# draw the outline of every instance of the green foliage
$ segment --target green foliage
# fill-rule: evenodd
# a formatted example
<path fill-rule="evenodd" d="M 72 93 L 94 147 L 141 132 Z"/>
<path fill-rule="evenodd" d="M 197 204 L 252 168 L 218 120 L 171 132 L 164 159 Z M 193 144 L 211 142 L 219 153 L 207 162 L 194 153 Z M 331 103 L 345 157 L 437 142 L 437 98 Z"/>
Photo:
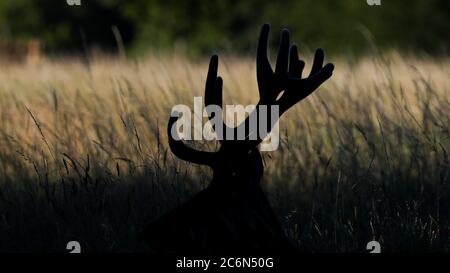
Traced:
<path fill-rule="evenodd" d="M 128 50 L 140 53 L 150 48 L 167 50 L 182 49 L 191 53 L 209 53 L 213 50 L 231 51 L 244 53 L 253 50 L 255 45 L 254 39 L 262 22 L 271 22 L 275 28 L 287 27 L 293 32 L 295 39 L 308 48 L 320 46 L 334 52 L 357 53 L 370 48 L 372 42 L 383 48 L 400 48 L 436 53 L 448 52 L 449 46 L 449 36 L 450 24 L 446 13 L 449 9 L 449 2 L 444 0 L 382 1 L 381 6 L 369 6 L 365 0 L 326 0 L 322 1 L 304 0 L 269 1 L 265 0 L 209 0 L 136 0 L 132 1 L 118 0 L 109 0 L 81 1 L 81 6 L 68 6 L 65 1 L 43 0 L 17 0 L 0 2 L 0 34 L 16 38 L 38 37 L 43 40 L 49 50 L 82 50 L 84 41 L 91 45 L 98 45 L 106 49 L 114 49 L 116 45 L 111 29 L 113 25 L 118 27 Z"/>

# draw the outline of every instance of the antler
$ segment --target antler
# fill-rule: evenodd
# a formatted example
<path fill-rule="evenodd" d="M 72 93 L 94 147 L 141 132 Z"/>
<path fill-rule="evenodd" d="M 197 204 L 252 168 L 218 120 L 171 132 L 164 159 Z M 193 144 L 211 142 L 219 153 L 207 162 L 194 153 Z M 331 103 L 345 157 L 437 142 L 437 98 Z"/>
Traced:
<path fill-rule="evenodd" d="M 173 138 L 171 130 L 172 127 L 179 118 L 171 116 L 169 119 L 168 128 L 168 132 L 169 146 L 174 154 L 181 159 L 194 163 L 213 167 L 217 160 L 217 153 L 196 150 L 189 147 L 180 139 L 177 140 Z M 205 86 L 205 107 L 212 105 L 217 105 L 222 108 L 222 84 L 223 82 L 221 77 L 217 77 L 218 65 L 218 55 L 213 55 L 210 60 L 209 68 Z M 211 112 L 207 114 L 211 117 Z M 207 112 L 208 108 L 206 108 Z"/>
<path fill-rule="evenodd" d="M 324 82 L 331 77 L 335 66 L 331 62 L 323 66 L 324 56 L 324 51 L 320 48 L 316 50 L 312 68 L 308 77 L 302 79 L 302 72 L 305 64 L 304 61 L 299 59 L 296 45 L 290 46 L 290 33 L 286 28 L 282 31 L 279 49 L 274 73 L 268 58 L 268 37 L 270 29 L 270 24 L 264 24 L 261 30 L 257 50 L 257 77 L 260 99 L 254 113 L 250 114 L 248 118 L 240 125 L 249 128 L 249 122 L 251 114 L 257 114 L 260 105 L 279 106 L 279 117 L 291 107 L 309 95 L 315 90 Z M 258 145 L 267 135 L 259 135 L 259 131 L 249 131 L 247 139 L 247 145 L 252 146 Z M 267 122 L 268 133 L 274 125 L 276 121 L 271 118 L 271 111 L 268 111 Z M 255 134 L 257 134 L 257 140 L 249 140 Z M 277 100 L 277 98 L 284 89 L 285 93 Z"/>
<path fill-rule="evenodd" d="M 321 84 L 331 77 L 334 69 L 334 65 L 330 63 L 323 66 L 324 56 L 324 51 L 320 48 L 316 50 L 312 68 L 308 77 L 302 79 L 302 73 L 305 63 L 299 59 L 296 45 L 289 46 L 290 34 L 286 28 L 282 32 L 276 65 L 275 72 L 273 72 L 268 59 L 267 52 L 268 36 L 270 29 L 270 24 L 264 24 L 261 31 L 257 52 L 257 77 L 260 96 L 260 100 L 259 104 L 279 105 L 281 114 L 316 90 Z M 279 100 L 276 99 L 283 89 L 285 91 Z"/>
<path fill-rule="evenodd" d="M 212 152 L 201 151 L 193 149 L 184 144 L 182 140 L 178 140 L 174 139 L 171 133 L 171 128 L 179 118 L 171 116 L 169 119 L 167 132 L 168 132 L 169 147 L 176 156 L 183 160 L 194 163 L 204 165 L 213 166 L 216 158 L 215 156 L 216 154 Z"/>
<path fill-rule="evenodd" d="M 273 71 L 268 58 L 268 37 L 270 29 L 270 24 L 264 24 L 261 30 L 257 50 L 257 79 L 260 98 L 256 108 L 239 126 L 232 128 L 226 126 L 221 116 L 223 138 L 222 145 L 240 149 L 250 149 L 258 145 L 267 135 L 259 135 L 258 130 L 253 130 L 249 123 L 253 115 L 259 116 L 259 106 L 263 105 L 272 106 L 279 106 L 279 117 L 291 107 L 309 95 L 331 76 L 335 66 L 330 63 L 323 66 L 324 56 L 324 51 L 320 48 L 316 50 L 311 71 L 307 78 L 302 78 L 302 72 L 305 64 L 303 60 L 299 59 L 296 45 L 290 45 L 290 33 L 286 28 L 282 32 L 275 70 Z M 174 154 L 184 160 L 213 167 L 217 160 L 217 152 L 207 152 L 195 150 L 187 146 L 180 140 L 175 140 L 171 134 L 172 125 L 177 121 L 177 117 L 170 117 L 168 127 L 169 145 Z M 206 107 L 213 104 L 222 107 L 222 90 L 223 82 L 222 78 L 217 76 L 218 66 L 218 55 L 213 55 L 210 60 L 209 68 L 205 86 L 205 107 L 211 121 L 213 113 Z M 241 126 L 245 126 L 246 136 L 243 141 L 225 140 L 225 130 L 233 130 L 234 136 Z M 267 122 L 267 134 L 278 120 L 272 120 L 271 111 L 268 111 Z M 282 91 L 284 91 L 281 97 L 277 99 Z M 252 140 L 256 134 L 256 140 Z"/>

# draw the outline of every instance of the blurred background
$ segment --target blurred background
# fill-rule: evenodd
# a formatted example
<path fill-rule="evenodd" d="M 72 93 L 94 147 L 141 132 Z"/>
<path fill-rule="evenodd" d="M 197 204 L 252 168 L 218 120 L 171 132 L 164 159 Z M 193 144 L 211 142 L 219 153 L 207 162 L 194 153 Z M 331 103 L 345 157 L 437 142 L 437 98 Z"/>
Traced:
<path fill-rule="evenodd" d="M 80 0 L 80 5 L 68 5 L 72 0 L 16 0 L 0 2 L 0 38 L 3 48 L 21 48 L 17 44 L 26 44 L 27 50 L 41 51 L 48 54 L 63 53 L 82 53 L 87 49 L 97 49 L 104 52 L 126 54 L 130 56 L 136 56 L 153 51 L 179 51 L 192 57 L 215 51 L 243 54 L 253 53 L 256 43 L 255 39 L 262 23 L 271 22 L 275 34 L 282 27 L 287 27 L 292 31 L 294 40 L 300 42 L 302 48 L 311 49 L 319 46 L 326 48 L 329 53 L 343 53 L 353 55 L 358 55 L 372 49 L 372 45 L 385 49 L 402 49 L 415 54 L 419 52 L 434 55 L 447 53 L 449 48 L 449 36 L 450 22 L 448 18 L 450 2 L 445 0 L 418 0 L 410 1 L 382 0 L 380 6 L 368 5 L 366 0 L 288 0 L 284 1 L 252 0 L 212 0 L 208 1 L 200 0 Z M 278 35 L 271 35 L 274 41 L 278 39 Z"/>

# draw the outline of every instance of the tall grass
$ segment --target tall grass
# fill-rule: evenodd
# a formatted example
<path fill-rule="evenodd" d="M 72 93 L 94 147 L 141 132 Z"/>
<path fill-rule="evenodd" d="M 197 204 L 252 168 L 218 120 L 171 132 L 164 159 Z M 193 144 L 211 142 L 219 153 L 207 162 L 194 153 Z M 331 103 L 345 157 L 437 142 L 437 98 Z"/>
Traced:
<path fill-rule="evenodd" d="M 152 251 L 136 240 L 136 235 L 145 223 L 152 221 L 205 187 L 211 177 L 209 170 L 174 158 L 167 146 L 166 126 L 171 107 L 179 103 L 192 105 L 194 96 L 202 96 L 208 61 L 192 62 L 179 56 L 154 56 L 144 60 L 124 62 L 111 59 L 96 60 L 87 64 L 77 59 L 50 59 L 37 66 L 2 64 L 0 72 L 0 251 L 65 251 L 65 244 L 71 240 L 80 241 L 83 251 Z M 334 76 L 317 91 L 283 116 L 280 124 L 281 144 L 277 151 L 263 154 L 266 167 L 263 185 L 289 237 L 301 250 L 309 252 L 363 252 L 367 242 L 373 239 L 381 241 L 383 251 L 450 251 L 450 166 L 448 154 L 450 150 L 450 126 L 449 60 L 411 56 L 405 57 L 393 52 L 379 56 L 369 56 L 356 61 L 334 60 L 336 67 Z M 257 101 L 254 60 L 229 57 L 222 58 L 219 72 L 224 78 L 224 104 L 249 104 Z M 215 145 L 198 145 L 207 150 Z"/>

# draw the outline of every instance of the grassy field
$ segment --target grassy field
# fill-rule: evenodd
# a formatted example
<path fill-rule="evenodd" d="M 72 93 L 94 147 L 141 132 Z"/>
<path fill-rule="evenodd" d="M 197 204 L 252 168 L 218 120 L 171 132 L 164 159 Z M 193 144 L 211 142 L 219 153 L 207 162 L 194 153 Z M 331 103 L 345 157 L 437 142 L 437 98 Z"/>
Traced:
<path fill-rule="evenodd" d="M 144 60 L 124 62 L 111 59 L 92 60 L 89 65 L 78 59 L 61 59 L 47 60 L 36 66 L 0 64 L 0 251 L 65 251 L 66 243 L 71 240 L 80 241 L 84 252 L 115 252 L 152 251 L 136 240 L 136 234 L 143 226 L 182 202 L 207 185 L 211 175 L 210 170 L 175 159 L 167 146 L 166 128 L 171 107 L 177 104 L 193 105 L 193 96 L 202 96 L 208 60 L 193 62 L 178 56 L 150 57 Z M 266 166 L 263 185 L 275 210 L 292 242 L 305 252 L 363 252 L 368 241 L 375 239 L 381 242 L 383 252 L 450 251 L 450 82 L 450 60 L 411 56 L 405 57 L 393 52 L 379 56 L 369 56 L 358 60 L 332 59 L 336 67 L 334 76 L 317 91 L 284 115 L 280 123 L 281 145 L 277 151 L 263 153 Z M 224 77 L 224 104 L 257 103 L 257 92 L 254 60 L 226 56 L 221 59 L 219 73 Z M 213 149 L 215 144 L 202 143 L 196 145 L 205 149 Z"/>

